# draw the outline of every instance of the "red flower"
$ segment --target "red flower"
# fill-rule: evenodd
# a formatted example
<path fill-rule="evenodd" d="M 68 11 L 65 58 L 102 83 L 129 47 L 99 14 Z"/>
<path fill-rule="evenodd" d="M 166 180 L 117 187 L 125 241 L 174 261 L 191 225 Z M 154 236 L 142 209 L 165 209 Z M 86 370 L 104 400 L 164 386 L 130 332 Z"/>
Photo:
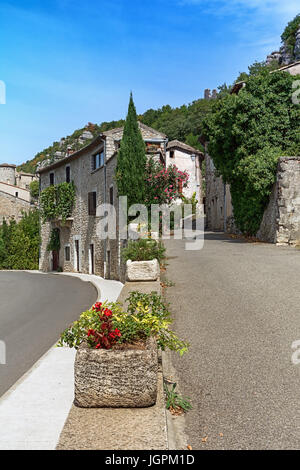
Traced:
<path fill-rule="evenodd" d="M 100 343 L 98 343 L 95 347 L 96 349 L 100 349 L 101 347 Z"/>
<path fill-rule="evenodd" d="M 102 303 L 100 302 L 96 302 L 94 306 L 93 305 L 93 310 L 94 310 L 98 311 L 96 312 L 101 311 L 102 307 Z"/>
<path fill-rule="evenodd" d="M 119 337 L 121 337 L 121 333 L 119 329 L 118 331 L 117 327 L 114 331 L 114 334 Z"/>
<path fill-rule="evenodd" d="M 89 329 L 88 332 L 87 336 L 88 334 L 88 336 L 96 334 L 94 333 L 96 332 L 92 329 Z"/>
<path fill-rule="evenodd" d="M 111 317 L 112 315 L 112 311 L 106 308 L 103 313 L 106 317 Z"/>

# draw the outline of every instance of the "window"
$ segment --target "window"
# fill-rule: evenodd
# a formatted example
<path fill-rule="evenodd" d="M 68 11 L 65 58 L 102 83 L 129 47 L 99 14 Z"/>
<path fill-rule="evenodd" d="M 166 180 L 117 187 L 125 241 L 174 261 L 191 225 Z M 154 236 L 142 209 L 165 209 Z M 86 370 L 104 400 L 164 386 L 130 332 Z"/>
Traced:
<path fill-rule="evenodd" d="M 70 170 L 70 166 L 66 166 L 66 182 L 69 183 L 70 183 L 71 179 L 71 175 L 70 172 L 71 174 Z"/>
<path fill-rule="evenodd" d="M 65 247 L 65 261 L 70 261 L 70 246 L 68 245 L 66 246 Z"/>
<path fill-rule="evenodd" d="M 175 154 L 174 150 L 171 150 L 170 153 L 170 158 L 174 158 Z"/>
<path fill-rule="evenodd" d="M 15 197 L 18 198 L 18 192 L 15 192 Z"/>
<path fill-rule="evenodd" d="M 92 171 L 94 171 L 99 168 L 103 167 L 104 163 L 104 152 L 102 151 L 92 156 Z"/>
<path fill-rule="evenodd" d="M 52 171 L 50 174 L 50 185 L 54 185 L 54 174 Z"/>
<path fill-rule="evenodd" d="M 114 203 L 114 191 L 113 186 L 111 186 L 109 192 L 109 199 L 110 205 L 113 205 Z"/>
<path fill-rule="evenodd" d="M 88 193 L 88 214 L 94 216 L 96 215 L 96 192 L 92 192 Z"/>

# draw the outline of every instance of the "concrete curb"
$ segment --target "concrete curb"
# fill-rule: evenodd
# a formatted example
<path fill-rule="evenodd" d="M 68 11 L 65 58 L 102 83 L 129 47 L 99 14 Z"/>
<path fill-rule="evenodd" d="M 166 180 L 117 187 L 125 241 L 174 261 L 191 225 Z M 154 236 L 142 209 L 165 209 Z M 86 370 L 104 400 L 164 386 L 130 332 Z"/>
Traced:
<path fill-rule="evenodd" d="M 186 426 L 185 415 L 179 416 L 173 416 L 170 411 L 166 410 L 167 436 L 168 434 L 168 446 L 169 450 L 187 450 L 188 440 L 185 430 Z M 162 369 L 164 373 L 163 377 L 172 383 L 178 383 L 176 377 L 176 371 L 172 364 L 170 354 L 169 352 L 164 351 L 162 354 Z M 180 387 L 178 386 L 176 388 L 180 393 Z"/>

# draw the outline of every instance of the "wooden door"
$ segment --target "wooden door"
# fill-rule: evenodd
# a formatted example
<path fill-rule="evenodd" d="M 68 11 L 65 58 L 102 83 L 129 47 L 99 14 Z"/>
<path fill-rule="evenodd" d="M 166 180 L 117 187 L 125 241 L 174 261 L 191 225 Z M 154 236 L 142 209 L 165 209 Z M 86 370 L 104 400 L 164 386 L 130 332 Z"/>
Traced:
<path fill-rule="evenodd" d="M 59 252 L 55 250 L 53 251 L 52 252 L 52 267 L 53 271 L 57 271 L 57 270 L 59 266 Z"/>

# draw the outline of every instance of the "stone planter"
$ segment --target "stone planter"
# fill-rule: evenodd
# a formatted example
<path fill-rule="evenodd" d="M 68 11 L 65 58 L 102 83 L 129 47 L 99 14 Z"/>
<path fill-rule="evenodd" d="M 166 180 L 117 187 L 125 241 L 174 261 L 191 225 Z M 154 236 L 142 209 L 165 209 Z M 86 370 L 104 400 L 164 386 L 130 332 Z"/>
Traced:
<path fill-rule="evenodd" d="M 91 349 L 85 342 L 78 348 L 75 361 L 75 397 L 74 404 L 80 407 L 88 408 L 97 407 L 127 407 L 132 408 L 147 407 L 155 404 L 157 396 L 157 383 L 158 357 L 156 340 L 153 338 L 149 338 L 146 343 L 146 349 L 109 350 L 99 349 Z"/>
<path fill-rule="evenodd" d="M 160 267 L 157 259 L 149 261 L 134 261 L 128 260 L 126 264 L 126 276 L 128 281 L 155 281 L 159 278 L 160 274 Z"/>

